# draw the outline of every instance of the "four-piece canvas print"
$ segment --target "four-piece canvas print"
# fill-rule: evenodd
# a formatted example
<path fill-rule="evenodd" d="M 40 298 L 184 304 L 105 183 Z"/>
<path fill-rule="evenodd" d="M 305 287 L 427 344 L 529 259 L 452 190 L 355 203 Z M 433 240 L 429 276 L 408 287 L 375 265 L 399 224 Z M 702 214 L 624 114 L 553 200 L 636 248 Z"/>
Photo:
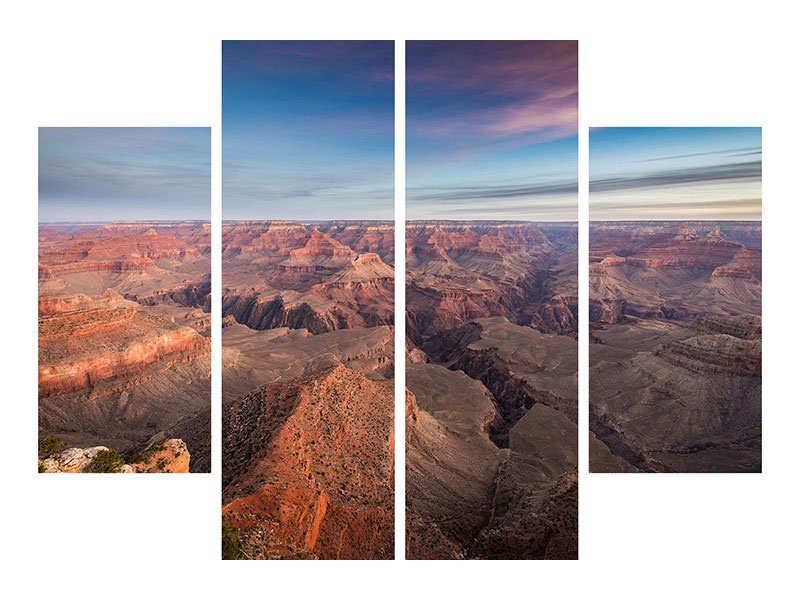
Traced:
<path fill-rule="evenodd" d="M 405 559 L 578 559 L 578 246 L 578 43 L 574 41 L 408 41 L 405 50 L 405 149 L 396 146 L 394 41 L 227 41 L 222 43 L 222 153 L 221 294 L 212 299 L 211 132 L 207 127 L 42 127 L 39 131 L 38 322 L 38 469 L 40 473 L 209 473 L 211 469 L 211 360 L 221 364 L 221 530 L 223 559 L 393 559 L 396 538 L 404 539 Z M 584 334 L 589 347 L 588 467 L 591 473 L 760 473 L 761 467 L 761 129 L 756 127 L 603 127 L 589 129 L 589 311 Z M 405 420 L 405 498 L 395 498 L 395 419 Z M 405 152 L 406 221 L 395 223 L 395 152 Z M 405 234 L 405 281 L 395 281 L 395 226 Z M 221 356 L 211 356 L 211 304 L 221 309 Z M 395 370 L 405 374 L 405 414 L 395 415 Z M 396 325 L 405 330 L 405 357 L 394 357 Z M 395 529 L 395 505 L 405 502 L 405 530 Z M 405 286 L 405 306 L 395 306 L 395 285 Z"/>

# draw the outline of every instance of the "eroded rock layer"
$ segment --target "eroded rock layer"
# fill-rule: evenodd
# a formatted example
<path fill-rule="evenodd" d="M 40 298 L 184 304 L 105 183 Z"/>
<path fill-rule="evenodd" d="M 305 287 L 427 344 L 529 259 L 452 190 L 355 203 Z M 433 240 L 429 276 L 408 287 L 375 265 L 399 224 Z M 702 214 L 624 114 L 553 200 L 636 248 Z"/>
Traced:
<path fill-rule="evenodd" d="M 408 391 L 406 417 L 407 557 L 411 559 L 577 559 L 577 305 L 576 230 L 574 224 L 544 224 L 472 222 L 410 222 L 407 229 L 408 302 L 406 379 Z"/>
<path fill-rule="evenodd" d="M 268 329 L 283 327 L 308 330 L 315 334 L 340 329 L 393 324 L 393 229 L 390 224 L 377 222 L 317 223 L 310 224 L 276 221 L 240 222 L 226 224 L 223 229 L 223 261 L 225 273 L 223 295 L 223 314 L 253 329 Z"/>
<path fill-rule="evenodd" d="M 595 438 L 589 455 L 592 471 L 624 471 L 631 470 L 697 472 L 759 471 L 761 447 L 761 225 L 754 222 L 603 222 L 590 225 L 590 330 L 590 426 Z"/>
<path fill-rule="evenodd" d="M 391 558 L 393 545 L 393 492 L 392 383 L 387 381 L 372 381 L 355 369 L 339 365 L 312 377 L 260 387 L 227 406 L 223 420 L 224 464 L 223 516 L 239 528 L 244 549 L 250 558 L 311 558 L 330 559 Z"/>
<path fill-rule="evenodd" d="M 200 416 L 210 405 L 210 228 L 207 222 L 180 222 L 130 222 L 41 225 L 39 235 L 39 435 L 54 435 L 77 447 L 101 445 L 124 455 L 181 422 L 195 424 L 187 452 L 196 457 L 191 470 L 209 469 L 210 424 Z"/>

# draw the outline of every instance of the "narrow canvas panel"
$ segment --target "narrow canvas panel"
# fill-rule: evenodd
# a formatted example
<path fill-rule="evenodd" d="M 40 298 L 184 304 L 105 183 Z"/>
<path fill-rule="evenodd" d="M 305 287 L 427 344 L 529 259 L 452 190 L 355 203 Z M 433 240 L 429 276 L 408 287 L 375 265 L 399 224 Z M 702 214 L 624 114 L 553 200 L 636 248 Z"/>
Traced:
<path fill-rule="evenodd" d="M 40 128 L 39 133 L 39 298 L 38 302 L 39 380 L 39 471 L 77 473 L 210 472 L 210 128 Z"/>
<path fill-rule="evenodd" d="M 223 43 L 223 91 L 222 362 L 223 559 L 392 559 L 394 548 L 393 441 L 394 254 L 393 199 L 394 139 L 394 43 L 390 41 L 232 41 Z"/>
<path fill-rule="evenodd" d="M 590 471 L 595 472 L 761 472 L 761 128 L 618 128 L 591 129 L 590 139 Z"/>
<path fill-rule="evenodd" d="M 577 128 L 578 44 L 573 41 L 407 42 L 407 182 L 406 267 L 407 271 L 406 552 L 409 559 L 577 559 Z"/>

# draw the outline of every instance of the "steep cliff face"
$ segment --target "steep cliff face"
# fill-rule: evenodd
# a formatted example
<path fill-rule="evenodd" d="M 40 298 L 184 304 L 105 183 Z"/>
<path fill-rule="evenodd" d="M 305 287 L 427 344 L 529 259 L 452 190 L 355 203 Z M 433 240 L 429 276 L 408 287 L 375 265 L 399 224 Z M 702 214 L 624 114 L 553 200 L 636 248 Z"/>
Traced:
<path fill-rule="evenodd" d="M 305 329 L 314 334 L 344 329 L 380 326 L 393 323 L 393 280 L 382 282 L 330 284 L 304 295 L 285 293 L 263 296 L 253 291 L 226 290 L 222 297 L 223 314 L 232 317 L 238 322 L 256 330 L 262 330 L 286 327 L 293 329 Z"/>
<path fill-rule="evenodd" d="M 695 372 L 704 373 L 726 374 L 735 376 L 756 377 L 761 375 L 761 340 L 743 340 L 724 334 L 713 335 L 700 336 L 658 347 L 653 354 L 667 361 Z"/>
<path fill-rule="evenodd" d="M 210 275 L 197 281 L 183 282 L 166 288 L 149 291 L 145 293 L 129 293 L 125 297 L 145 306 L 155 306 L 163 304 L 175 304 L 188 307 L 198 307 L 203 308 L 210 313 L 211 299 L 211 284 Z"/>
<path fill-rule="evenodd" d="M 761 338 L 762 330 L 762 317 L 753 315 L 737 316 L 738 317 L 722 316 L 710 316 L 696 320 L 693 324 L 693 328 L 701 332 L 708 333 L 716 333 L 725 334 L 739 338 L 748 340 Z"/>
<path fill-rule="evenodd" d="M 240 323 L 259 330 L 283 327 L 306 329 L 315 334 L 342 329 L 378 326 L 393 323 L 394 268 L 384 260 L 391 260 L 393 253 L 393 229 L 388 225 L 371 225 L 359 222 L 335 222 L 308 224 L 277 222 L 242 222 L 227 226 L 223 234 L 223 252 L 224 268 L 223 315 L 233 317 Z"/>
<path fill-rule="evenodd" d="M 571 279 L 557 275 L 556 261 L 573 250 L 568 233 L 570 225 L 553 226 L 549 229 L 531 224 L 464 222 L 409 222 L 406 230 L 408 279 L 406 292 L 408 333 L 417 344 L 426 338 L 478 318 L 489 316 L 503 316 L 513 322 L 533 326 L 543 331 L 575 334 L 577 330 L 577 302 Z M 557 242 L 551 242 L 548 236 L 552 236 Z"/>
<path fill-rule="evenodd" d="M 392 420 L 393 408 L 391 382 L 371 381 L 355 369 L 339 366 L 290 383 L 277 383 L 261 387 L 225 407 L 223 418 L 223 516 L 239 529 L 243 548 L 249 558 L 391 558 L 393 551 L 393 427 Z"/>
<path fill-rule="evenodd" d="M 177 326 L 166 320 L 137 311 L 134 303 L 123 300 L 120 296 L 110 292 L 95 299 L 85 296 L 46 300 L 41 307 L 45 312 L 39 320 L 39 397 L 44 398 L 89 389 L 95 394 L 106 394 L 124 390 L 178 363 L 190 361 L 210 354 L 210 340 L 201 336 L 193 328 Z"/>
<path fill-rule="evenodd" d="M 462 373 L 431 364 L 409 365 L 407 381 L 411 391 L 406 413 L 407 441 L 407 559 L 505 558 L 522 559 L 556 558 L 571 559 L 577 558 L 577 427 L 559 412 L 538 403 L 511 428 L 509 448 L 501 449 L 491 442 L 486 430 L 499 419 L 492 396 L 482 384 Z"/>

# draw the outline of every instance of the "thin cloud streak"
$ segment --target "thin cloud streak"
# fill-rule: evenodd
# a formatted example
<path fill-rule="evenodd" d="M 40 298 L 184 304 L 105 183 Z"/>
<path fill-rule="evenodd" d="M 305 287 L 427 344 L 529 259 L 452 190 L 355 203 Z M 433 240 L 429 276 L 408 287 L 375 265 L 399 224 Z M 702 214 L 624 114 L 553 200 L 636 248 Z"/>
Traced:
<path fill-rule="evenodd" d="M 640 162 L 654 162 L 668 160 L 706 156 L 725 155 L 734 156 L 742 156 L 759 155 L 763 152 L 760 147 L 751 147 L 749 148 L 740 148 L 720 150 L 715 151 L 673 155 L 667 156 L 644 159 Z"/>
<path fill-rule="evenodd" d="M 574 196 L 578 191 L 578 182 L 570 182 L 547 184 L 516 185 L 500 186 L 476 186 L 456 188 L 418 188 L 408 190 L 409 202 L 457 202 L 465 200 L 492 198 L 504 198 L 564 195 Z"/>
<path fill-rule="evenodd" d="M 658 172 L 641 176 L 598 179 L 590 180 L 590 192 L 603 192 L 684 184 L 733 180 L 761 180 L 761 161 L 752 161 L 750 162 L 736 163 Z"/>

